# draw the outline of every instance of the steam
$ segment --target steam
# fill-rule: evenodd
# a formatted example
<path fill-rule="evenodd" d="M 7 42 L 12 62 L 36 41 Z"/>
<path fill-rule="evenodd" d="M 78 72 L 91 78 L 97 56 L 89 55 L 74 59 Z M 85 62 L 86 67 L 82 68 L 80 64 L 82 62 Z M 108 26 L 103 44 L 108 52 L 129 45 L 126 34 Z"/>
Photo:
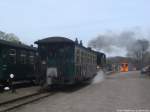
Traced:
<path fill-rule="evenodd" d="M 102 82 L 104 79 L 104 72 L 103 71 L 99 71 L 95 77 L 94 78 L 92 82 L 92 84 L 94 84 Z"/>
<path fill-rule="evenodd" d="M 109 53 L 116 52 L 114 51 L 118 48 L 126 51 L 128 55 L 129 54 L 130 54 L 134 51 L 138 51 L 143 49 L 144 47 L 144 51 L 147 51 L 149 47 L 149 40 L 143 38 L 145 36 L 142 36 L 139 32 L 135 31 L 123 31 L 119 33 L 111 32 L 107 32 L 103 34 L 101 34 L 95 38 L 90 41 L 89 40 L 88 46 L 94 48 L 98 50 L 103 50 L 105 52 Z M 138 38 L 138 37 L 142 37 L 142 38 Z"/>

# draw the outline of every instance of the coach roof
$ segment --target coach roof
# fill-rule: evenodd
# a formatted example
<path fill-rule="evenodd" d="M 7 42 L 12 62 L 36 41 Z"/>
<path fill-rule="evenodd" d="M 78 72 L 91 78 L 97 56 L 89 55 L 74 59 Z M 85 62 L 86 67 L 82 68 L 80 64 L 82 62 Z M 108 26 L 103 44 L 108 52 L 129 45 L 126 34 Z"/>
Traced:
<path fill-rule="evenodd" d="M 5 46 L 9 46 L 17 48 L 27 49 L 28 50 L 32 50 L 36 51 L 36 48 L 31 46 L 30 46 L 20 43 L 8 42 L 10 41 L 2 40 L 0 38 L 0 44 Z"/>
<path fill-rule="evenodd" d="M 36 41 L 35 43 L 38 44 L 53 43 L 73 43 L 75 42 L 70 39 L 63 37 L 55 36 L 57 37 L 50 37 Z"/>

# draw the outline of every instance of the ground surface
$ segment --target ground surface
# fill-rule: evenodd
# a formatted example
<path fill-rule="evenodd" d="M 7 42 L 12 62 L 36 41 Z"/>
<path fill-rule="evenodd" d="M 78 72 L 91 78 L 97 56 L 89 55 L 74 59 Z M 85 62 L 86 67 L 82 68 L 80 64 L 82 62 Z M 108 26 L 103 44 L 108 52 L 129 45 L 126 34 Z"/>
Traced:
<path fill-rule="evenodd" d="M 31 86 L 33 87 L 22 88 L 16 89 L 16 91 L 17 92 L 13 93 L 11 91 L 0 93 L 0 104 L 8 101 L 16 99 L 22 97 L 30 95 L 37 93 L 40 88 L 41 87 L 35 86 Z"/>
<path fill-rule="evenodd" d="M 122 73 L 118 73 L 110 75 L 111 76 L 106 76 L 104 80 L 103 81 L 101 76 L 98 76 L 94 82 L 95 83 L 93 83 L 89 85 L 83 86 L 80 88 L 70 90 L 63 90 L 58 92 L 54 95 L 49 97 L 25 106 L 19 108 L 15 110 L 12 111 L 15 112 L 119 112 L 121 108 L 122 109 L 135 110 L 150 110 L 150 79 L 149 77 L 141 76 L 139 72 L 135 72 Z M 146 112 L 150 112 L 150 111 L 146 111 Z"/>

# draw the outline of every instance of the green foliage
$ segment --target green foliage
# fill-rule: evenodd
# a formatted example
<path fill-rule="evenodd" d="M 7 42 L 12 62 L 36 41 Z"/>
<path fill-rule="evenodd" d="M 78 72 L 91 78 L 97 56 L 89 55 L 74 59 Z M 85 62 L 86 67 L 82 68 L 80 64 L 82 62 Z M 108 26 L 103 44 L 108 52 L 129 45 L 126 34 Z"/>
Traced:
<path fill-rule="evenodd" d="M 21 42 L 20 41 L 19 39 L 15 34 L 11 33 L 7 33 L 0 31 L 0 39 L 12 42 L 17 43 Z"/>

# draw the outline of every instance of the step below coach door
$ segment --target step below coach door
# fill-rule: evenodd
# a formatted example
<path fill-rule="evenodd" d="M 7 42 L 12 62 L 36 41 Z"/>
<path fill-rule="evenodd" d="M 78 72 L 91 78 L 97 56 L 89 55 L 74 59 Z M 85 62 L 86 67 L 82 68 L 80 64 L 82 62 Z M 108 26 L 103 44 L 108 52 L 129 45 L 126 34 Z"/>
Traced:
<path fill-rule="evenodd" d="M 50 85 L 52 84 L 52 78 L 57 78 L 57 68 L 53 67 L 49 67 L 48 69 L 47 67 L 47 74 L 46 72 L 47 80 L 47 84 Z"/>

